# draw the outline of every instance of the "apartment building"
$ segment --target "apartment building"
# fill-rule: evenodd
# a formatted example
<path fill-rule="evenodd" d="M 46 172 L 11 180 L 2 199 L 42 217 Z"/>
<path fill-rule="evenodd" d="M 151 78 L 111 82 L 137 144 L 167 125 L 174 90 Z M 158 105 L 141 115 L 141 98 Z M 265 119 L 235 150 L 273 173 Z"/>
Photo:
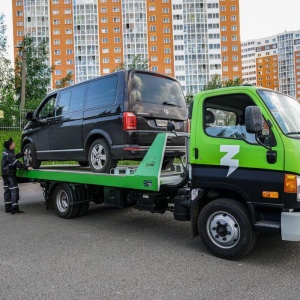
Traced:
<path fill-rule="evenodd" d="M 254 85 L 265 87 L 279 91 L 283 93 L 288 94 L 297 99 L 300 100 L 300 31 L 291 31 L 260 39 L 246 41 L 242 43 L 242 78 L 246 81 Z"/>
<path fill-rule="evenodd" d="M 225 80 L 241 78 L 242 74 L 241 61 L 239 11 L 239 0 L 233 0 L 25 0 L 12 0 L 13 10 L 14 41 L 15 45 L 21 42 L 24 35 L 30 34 L 36 43 L 45 38 L 49 44 L 49 64 L 56 66 L 52 78 L 52 85 L 68 73 L 73 74 L 74 83 L 80 82 L 101 75 L 110 73 L 122 63 L 129 64 L 136 55 L 149 60 L 149 69 L 175 77 L 179 80 L 185 91 L 199 92 L 214 74 L 219 74 Z"/>

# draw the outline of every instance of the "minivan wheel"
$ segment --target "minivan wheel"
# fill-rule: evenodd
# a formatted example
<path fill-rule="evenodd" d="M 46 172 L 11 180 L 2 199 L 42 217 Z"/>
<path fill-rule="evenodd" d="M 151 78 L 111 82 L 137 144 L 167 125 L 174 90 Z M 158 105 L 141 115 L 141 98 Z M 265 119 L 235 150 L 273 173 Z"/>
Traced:
<path fill-rule="evenodd" d="M 27 167 L 31 167 L 35 169 L 37 169 L 40 167 L 41 163 L 41 161 L 37 159 L 37 156 L 36 151 L 34 147 L 31 143 L 29 143 L 25 145 L 23 149 L 23 153 L 27 153 L 26 152 L 28 153 L 23 157 L 24 163 Z"/>
<path fill-rule="evenodd" d="M 96 139 L 92 144 L 89 150 L 88 160 L 90 167 L 94 172 L 101 173 L 109 173 L 111 169 L 116 167 L 117 163 L 117 160 L 113 160 L 111 156 L 111 153 L 110 148 L 107 143 L 104 139 Z"/>

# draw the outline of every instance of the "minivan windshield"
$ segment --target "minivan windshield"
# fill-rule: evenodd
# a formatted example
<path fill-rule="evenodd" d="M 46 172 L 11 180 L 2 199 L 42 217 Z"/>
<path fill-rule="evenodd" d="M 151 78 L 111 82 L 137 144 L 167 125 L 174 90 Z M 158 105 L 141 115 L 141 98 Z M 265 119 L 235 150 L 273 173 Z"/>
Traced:
<path fill-rule="evenodd" d="M 131 77 L 130 92 L 131 101 L 134 102 L 150 103 L 171 106 L 178 106 L 184 108 L 186 107 L 186 105 L 182 89 L 180 85 L 177 81 L 159 75 L 151 74 L 147 74 L 138 72 L 134 72 Z"/>
<path fill-rule="evenodd" d="M 258 93 L 265 103 L 273 116 L 280 127 L 283 133 L 291 137 L 300 138 L 300 106 L 298 102 L 294 99 L 286 95 L 271 91 L 267 90 L 257 90 Z"/>

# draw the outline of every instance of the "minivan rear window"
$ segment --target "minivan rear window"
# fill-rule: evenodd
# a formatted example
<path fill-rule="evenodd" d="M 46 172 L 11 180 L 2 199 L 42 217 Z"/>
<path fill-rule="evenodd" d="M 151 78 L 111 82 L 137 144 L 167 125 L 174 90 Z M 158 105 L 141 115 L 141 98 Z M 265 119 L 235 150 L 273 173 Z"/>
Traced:
<path fill-rule="evenodd" d="M 101 106 L 106 106 L 114 103 L 116 99 L 117 89 L 117 85 L 118 77 L 116 76 L 109 76 L 111 77 L 101 78 L 101 79 L 90 82 L 88 86 L 88 91 L 86 99 L 86 104 L 85 108 L 88 109 Z"/>
<path fill-rule="evenodd" d="M 149 103 L 174 106 L 186 107 L 185 101 L 182 89 L 180 85 L 177 81 L 153 74 L 147 74 L 136 72 L 132 74 L 131 81 L 130 97 L 132 102 L 136 102 Z"/>

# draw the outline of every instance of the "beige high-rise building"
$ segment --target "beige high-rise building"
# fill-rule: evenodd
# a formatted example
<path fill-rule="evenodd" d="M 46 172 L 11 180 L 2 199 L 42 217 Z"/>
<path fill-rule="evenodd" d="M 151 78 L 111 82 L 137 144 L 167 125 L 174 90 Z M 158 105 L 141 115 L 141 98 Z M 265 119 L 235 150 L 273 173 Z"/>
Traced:
<path fill-rule="evenodd" d="M 79 82 L 105 74 L 110 73 L 123 62 L 128 65 L 136 55 L 149 60 L 149 69 L 175 77 L 179 80 L 185 91 L 199 92 L 214 74 L 220 74 L 224 80 L 242 78 L 241 63 L 239 9 L 239 0 L 233 0 L 25 0 L 12 0 L 13 10 L 14 44 L 19 44 L 25 34 L 30 34 L 37 43 L 46 38 L 49 44 L 49 63 L 55 66 L 52 79 L 52 85 L 69 72 L 73 74 L 74 82 Z"/>
<path fill-rule="evenodd" d="M 265 87 L 279 91 L 300 100 L 300 31 L 291 31 L 268 37 L 259 39 L 251 40 L 242 43 L 242 78 L 253 85 Z"/>

